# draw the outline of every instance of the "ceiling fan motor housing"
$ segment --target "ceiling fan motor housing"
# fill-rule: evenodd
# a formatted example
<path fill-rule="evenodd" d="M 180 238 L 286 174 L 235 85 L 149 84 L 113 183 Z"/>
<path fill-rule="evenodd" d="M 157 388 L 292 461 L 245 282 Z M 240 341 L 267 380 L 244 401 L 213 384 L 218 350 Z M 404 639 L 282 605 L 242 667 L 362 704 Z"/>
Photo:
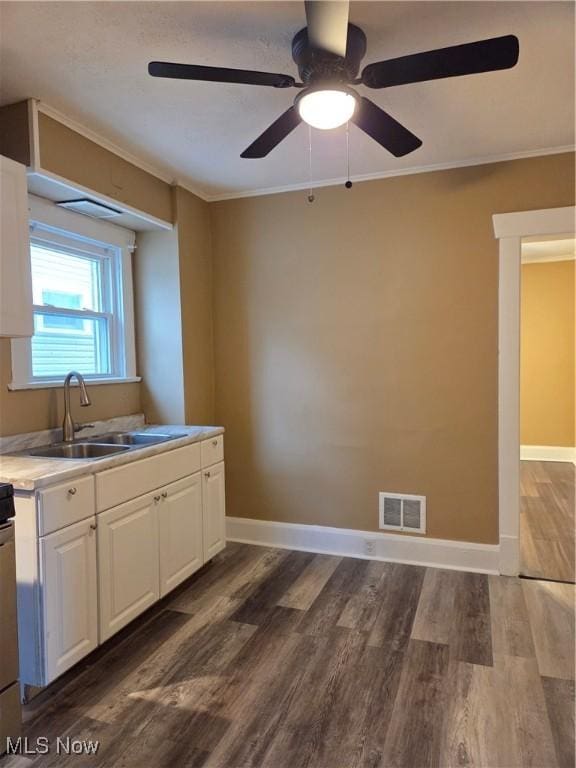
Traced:
<path fill-rule="evenodd" d="M 306 85 L 312 85 L 318 82 L 328 82 L 349 83 L 354 81 L 358 74 L 361 61 L 366 52 L 366 35 L 360 28 L 352 24 L 348 24 L 346 56 L 341 57 L 326 51 L 314 48 L 309 44 L 307 27 L 301 29 L 294 37 L 292 43 L 292 57 L 298 68 L 301 80 Z"/>

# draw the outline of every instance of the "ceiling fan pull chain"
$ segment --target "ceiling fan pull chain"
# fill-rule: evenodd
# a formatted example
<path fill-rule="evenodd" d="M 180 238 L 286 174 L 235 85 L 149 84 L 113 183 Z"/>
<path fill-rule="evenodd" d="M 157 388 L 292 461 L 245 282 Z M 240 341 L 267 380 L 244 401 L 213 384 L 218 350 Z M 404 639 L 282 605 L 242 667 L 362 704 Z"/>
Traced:
<path fill-rule="evenodd" d="M 309 141 L 308 152 L 309 187 L 309 191 L 307 199 L 309 203 L 313 203 L 315 199 L 312 189 L 312 130 L 310 126 L 308 126 Z"/>
<path fill-rule="evenodd" d="M 350 179 L 350 154 L 349 131 L 349 120 L 346 124 L 346 146 L 347 168 L 347 179 L 344 186 L 348 189 L 352 188 L 352 183 Z"/>

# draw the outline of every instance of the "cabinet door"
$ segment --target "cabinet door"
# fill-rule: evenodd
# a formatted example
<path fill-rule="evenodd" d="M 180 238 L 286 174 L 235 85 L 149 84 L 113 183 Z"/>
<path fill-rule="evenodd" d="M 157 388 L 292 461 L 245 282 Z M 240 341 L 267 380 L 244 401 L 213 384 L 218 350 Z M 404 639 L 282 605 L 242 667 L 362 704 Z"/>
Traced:
<path fill-rule="evenodd" d="M 159 571 L 157 509 L 160 497 L 159 492 L 155 495 L 149 494 L 97 515 L 98 535 L 98 565 L 100 616 L 100 643 L 109 638 L 155 602 L 159 597 Z"/>
<path fill-rule="evenodd" d="M 45 657 L 45 684 L 49 683 L 93 650 L 98 644 L 97 622 L 98 618 L 97 609 L 98 602 L 97 589 L 95 518 L 90 518 L 40 539 L 42 596 L 43 606 Z"/>
<path fill-rule="evenodd" d="M 28 211 L 26 170 L 24 166 L 4 157 L 0 157 L 0 186 L 2 190 L 0 205 L 0 336 L 11 337 L 29 337 L 33 334 L 31 271 L 28 225 Z"/>
<path fill-rule="evenodd" d="M 202 513 L 202 493 L 201 474 L 198 473 L 183 480 L 161 489 L 161 502 L 158 506 L 158 518 L 160 542 L 160 595 L 165 595 L 202 566 L 203 562 Z"/>
<path fill-rule="evenodd" d="M 225 487 L 224 462 L 212 466 L 209 470 L 203 471 L 203 528 L 204 550 L 204 562 L 208 561 L 224 548 L 226 543 L 225 532 Z"/>

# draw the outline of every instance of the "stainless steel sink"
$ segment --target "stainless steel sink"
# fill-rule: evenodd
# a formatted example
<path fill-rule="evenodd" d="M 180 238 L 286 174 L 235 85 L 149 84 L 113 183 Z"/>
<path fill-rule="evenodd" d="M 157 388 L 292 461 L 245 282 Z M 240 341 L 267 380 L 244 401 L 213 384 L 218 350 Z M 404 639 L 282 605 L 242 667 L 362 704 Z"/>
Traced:
<path fill-rule="evenodd" d="M 20 454 L 25 456 L 64 459 L 97 459 L 131 450 L 135 450 L 186 436 L 182 434 L 173 434 L 138 432 L 115 432 L 84 439 L 77 442 L 57 444 L 29 449 Z"/>
<path fill-rule="evenodd" d="M 108 444 L 83 442 L 75 442 L 29 449 L 24 454 L 33 457 L 38 457 L 68 459 L 95 459 L 102 458 L 129 450 L 128 446 Z"/>
<path fill-rule="evenodd" d="M 185 435 L 175 435 L 155 433 L 121 432 L 119 433 L 110 433 L 86 439 L 85 442 L 96 444 L 108 444 L 132 447 L 143 447 L 163 442 L 180 437 Z"/>

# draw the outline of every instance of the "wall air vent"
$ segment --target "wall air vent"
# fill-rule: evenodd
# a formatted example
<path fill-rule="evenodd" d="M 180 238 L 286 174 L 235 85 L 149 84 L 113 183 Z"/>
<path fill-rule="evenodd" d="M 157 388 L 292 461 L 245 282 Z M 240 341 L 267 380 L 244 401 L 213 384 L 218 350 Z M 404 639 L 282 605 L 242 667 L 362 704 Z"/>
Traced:
<path fill-rule="evenodd" d="M 116 217 L 122 215 L 122 212 L 99 202 L 94 201 L 86 198 L 58 202 L 55 204 L 71 211 L 99 219 L 107 219 Z"/>
<path fill-rule="evenodd" d="M 426 533 L 426 496 L 379 492 L 379 528 L 401 531 Z"/>

